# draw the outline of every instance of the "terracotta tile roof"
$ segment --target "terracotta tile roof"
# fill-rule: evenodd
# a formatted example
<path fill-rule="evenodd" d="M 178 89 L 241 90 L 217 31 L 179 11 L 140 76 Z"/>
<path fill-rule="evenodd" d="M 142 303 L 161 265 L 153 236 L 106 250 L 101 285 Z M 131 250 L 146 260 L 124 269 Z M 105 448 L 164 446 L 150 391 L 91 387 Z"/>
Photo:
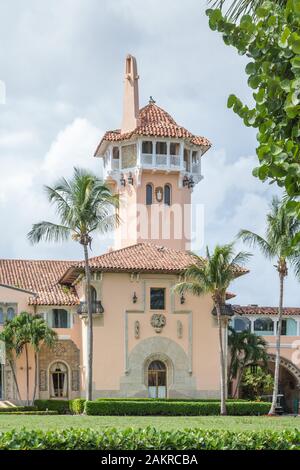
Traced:
<path fill-rule="evenodd" d="M 96 150 L 95 153 L 96 156 L 101 145 L 105 141 L 110 141 L 117 142 L 129 139 L 134 136 L 164 137 L 169 138 L 181 138 L 188 139 L 192 144 L 203 147 L 206 152 L 211 146 L 210 141 L 204 137 L 196 136 L 183 127 L 178 125 L 170 115 L 164 110 L 153 103 L 150 103 L 139 111 L 139 125 L 132 131 L 122 134 L 120 129 L 106 132 Z"/>
<path fill-rule="evenodd" d="M 73 288 L 69 290 L 64 286 L 60 285 L 58 281 L 66 271 L 74 262 L 66 261 L 32 260 L 8 260 L 2 259 L 0 262 L 0 283 L 5 285 L 30 291 L 37 295 L 29 295 L 29 305 L 75 305 L 79 303 L 75 290 Z"/>
<path fill-rule="evenodd" d="M 278 307 L 269 307 L 254 305 L 241 306 L 239 305 L 232 305 L 235 314 L 238 315 L 278 315 Z M 283 315 L 300 315 L 300 308 L 288 307 L 284 307 L 283 310 Z"/>
<path fill-rule="evenodd" d="M 138 244 L 110 252 L 104 254 L 90 259 L 90 265 L 91 269 L 107 272 L 142 272 L 169 273 L 179 274 L 184 271 L 187 267 L 195 262 L 196 258 L 192 253 L 186 251 L 176 250 L 150 243 L 138 243 Z M 67 283 L 76 276 L 76 271 L 82 271 L 84 266 L 83 261 L 71 267 L 60 280 Z M 245 274 L 249 271 L 241 267 L 237 267 L 237 275 Z"/>

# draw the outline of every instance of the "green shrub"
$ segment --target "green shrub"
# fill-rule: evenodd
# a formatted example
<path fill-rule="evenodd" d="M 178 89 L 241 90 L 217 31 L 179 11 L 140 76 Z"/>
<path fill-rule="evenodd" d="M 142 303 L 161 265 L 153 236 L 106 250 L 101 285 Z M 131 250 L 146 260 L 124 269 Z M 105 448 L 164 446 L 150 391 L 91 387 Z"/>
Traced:
<path fill-rule="evenodd" d="M 69 405 L 69 401 L 67 400 L 35 400 L 34 405 L 35 403 L 35 405 L 39 411 L 45 411 L 49 410 L 51 411 L 55 411 L 59 414 L 67 414 L 70 412 Z"/>
<path fill-rule="evenodd" d="M 152 415 L 175 416 L 197 416 L 220 415 L 220 402 L 204 402 L 178 401 L 174 402 L 170 401 L 153 401 L 99 400 L 96 401 L 87 401 L 85 405 L 85 410 L 87 415 L 121 415 L 143 416 Z M 232 402 L 227 402 L 227 411 L 229 415 L 234 415 L 238 416 L 247 415 L 260 415 L 267 414 L 270 408 L 270 403 L 262 402 Z"/>
<path fill-rule="evenodd" d="M 74 414 L 83 414 L 86 400 L 82 398 L 75 398 L 77 399 L 70 400 L 69 403 L 69 408 L 71 413 Z"/>
<path fill-rule="evenodd" d="M 289 450 L 293 449 L 300 450 L 300 431 L 265 431 L 235 432 L 220 430 L 187 429 L 183 430 L 164 431 L 153 428 L 137 429 L 132 428 L 120 430 L 114 428 L 101 431 L 90 429 L 67 429 L 60 431 L 27 430 L 23 428 L 20 432 L 15 430 L 0 433 L 0 450 L 32 450 L 36 449 L 55 450 L 162 450 L 255 450 Z"/>
<path fill-rule="evenodd" d="M 160 398 L 154 398 L 156 399 L 144 397 L 146 398 L 140 397 L 125 397 L 127 398 L 119 397 L 110 398 L 104 397 L 100 397 L 102 398 L 98 398 L 94 401 L 125 401 L 148 402 L 206 402 L 204 403 L 211 402 L 220 402 L 220 399 L 216 398 Z M 225 401 L 230 402 L 245 402 L 250 401 L 252 400 L 242 399 L 230 398 Z"/>
<path fill-rule="evenodd" d="M 56 411 L 41 411 L 35 410 L 37 411 L 15 411 L 7 413 L 6 412 L 2 412 L 1 414 L 8 415 L 56 415 L 59 413 Z"/>
<path fill-rule="evenodd" d="M 10 406 L 12 407 L 1 407 L 0 409 L 0 413 L 10 413 L 23 412 L 36 411 L 38 408 L 35 406 L 14 406 L 16 407 Z"/>

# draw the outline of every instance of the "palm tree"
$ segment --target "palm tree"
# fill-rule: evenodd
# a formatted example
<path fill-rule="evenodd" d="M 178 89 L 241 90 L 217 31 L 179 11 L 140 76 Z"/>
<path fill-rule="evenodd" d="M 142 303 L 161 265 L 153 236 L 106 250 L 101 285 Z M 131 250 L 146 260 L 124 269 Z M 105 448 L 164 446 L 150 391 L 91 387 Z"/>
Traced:
<path fill-rule="evenodd" d="M 218 8 L 223 9 L 223 7 L 229 5 L 226 11 L 226 16 L 231 20 L 235 21 L 243 15 L 250 14 L 255 17 L 255 10 L 263 4 L 265 0 L 208 0 L 208 3 L 212 5 L 213 8 Z M 287 0 L 274 0 L 278 5 L 283 6 L 287 3 Z"/>
<path fill-rule="evenodd" d="M 6 320 L 4 327 L 0 334 L 0 341 L 3 341 L 5 345 L 6 357 L 11 369 L 14 382 L 16 388 L 17 396 L 18 401 L 21 402 L 21 397 L 18 383 L 17 378 L 15 367 L 14 355 L 16 351 L 16 338 L 14 328 L 11 324 L 11 320 Z"/>
<path fill-rule="evenodd" d="M 18 315 L 11 321 L 11 327 L 13 328 L 15 336 L 15 346 L 16 356 L 20 357 L 25 350 L 26 377 L 26 401 L 27 407 L 29 404 L 29 347 L 31 340 L 31 329 L 32 315 L 26 312 L 22 312 Z"/>
<path fill-rule="evenodd" d="M 240 252 L 234 255 L 234 245 L 233 243 L 221 246 L 217 245 L 212 254 L 206 247 L 206 260 L 195 255 L 195 263 L 188 267 L 185 272 L 184 281 L 177 284 L 174 288 L 175 292 L 181 293 L 188 292 L 194 295 L 199 296 L 208 294 L 212 296 L 213 301 L 217 316 L 219 343 L 220 369 L 221 407 L 221 415 L 226 415 L 226 371 L 227 363 L 224 351 L 223 336 L 223 326 L 227 326 L 228 320 L 225 303 L 226 297 L 226 292 L 230 284 L 237 276 L 237 266 L 246 262 L 250 255 L 244 252 Z"/>
<path fill-rule="evenodd" d="M 38 380 L 38 355 L 40 351 L 42 345 L 44 344 L 51 349 L 54 345 L 56 341 L 57 337 L 56 332 L 50 328 L 46 322 L 39 314 L 32 316 L 32 321 L 30 327 L 31 345 L 33 346 L 34 352 L 35 367 L 34 384 L 32 403 L 34 402 L 36 395 L 37 386 Z"/>
<path fill-rule="evenodd" d="M 232 397 L 238 396 L 241 381 L 245 368 L 251 365 L 255 365 L 262 362 L 265 366 L 267 362 L 267 352 L 266 354 L 267 343 L 265 339 L 252 333 L 248 330 L 237 332 L 232 328 L 230 326 L 229 331 L 228 344 L 230 348 L 229 380 L 231 383 L 233 379 L 237 379 L 235 390 Z"/>
<path fill-rule="evenodd" d="M 62 178 L 53 187 L 45 186 L 49 202 L 56 206 L 57 213 L 60 220 L 60 224 L 44 221 L 34 224 L 28 235 L 29 240 L 33 243 L 37 243 L 42 240 L 59 242 L 67 240 L 71 238 L 81 244 L 83 248 L 85 265 L 86 290 L 85 291 L 87 307 L 88 320 L 87 343 L 87 359 L 88 363 L 87 372 L 87 378 L 86 399 L 92 400 L 92 377 L 93 355 L 93 322 L 91 300 L 91 281 L 89 264 L 88 249 L 91 245 L 92 241 L 92 233 L 96 231 L 106 233 L 114 228 L 119 222 L 115 210 L 118 206 L 118 196 L 113 194 L 105 184 L 92 173 L 82 169 L 74 168 L 74 176 L 69 180 Z"/>
<path fill-rule="evenodd" d="M 276 263 L 275 267 L 278 273 L 280 290 L 279 297 L 278 320 L 276 343 L 276 355 L 274 379 L 274 386 L 272 404 L 269 414 L 274 416 L 277 402 L 279 379 L 280 353 L 282 322 L 284 288 L 284 281 L 288 273 L 288 261 L 294 270 L 296 277 L 300 279 L 300 252 L 298 247 L 293 243 L 293 239 L 300 229 L 300 220 L 286 210 L 286 204 L 280 202 L 278 198 L 273 198 L 270 211 L 267 215 L 267 225 L 265 238 L 248 230 L 241 230 L 237 236 L 251 246 L 258 246 L 266 258 L 271 260 L 276 259 Z"/>

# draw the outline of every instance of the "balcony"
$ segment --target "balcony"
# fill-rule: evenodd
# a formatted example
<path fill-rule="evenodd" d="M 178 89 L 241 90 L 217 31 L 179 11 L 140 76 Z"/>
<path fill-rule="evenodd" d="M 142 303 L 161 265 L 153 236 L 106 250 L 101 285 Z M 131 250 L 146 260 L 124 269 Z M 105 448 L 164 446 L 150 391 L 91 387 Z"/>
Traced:
<path fill-rule="evenodd" d="M 104 313 L 104 309 L 100 300 L 98 301 L 93 301 L 91 304 L 92 310 L 92 314 L 95 315 L 99 315 Z M 87 306 L 87 302 L 80 302 L 80 304 L 77 310 L 78 315 L 87 316 L 88 311 Z"/>

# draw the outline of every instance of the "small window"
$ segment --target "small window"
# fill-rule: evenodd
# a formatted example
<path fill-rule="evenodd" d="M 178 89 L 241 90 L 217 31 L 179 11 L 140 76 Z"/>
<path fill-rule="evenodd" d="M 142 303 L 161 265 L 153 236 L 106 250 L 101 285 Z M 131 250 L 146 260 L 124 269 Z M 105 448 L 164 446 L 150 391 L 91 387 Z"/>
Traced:
<path fill-rule="evenodd" d="M 197 164 L 198 162 L 198 153 L 197 151 L 193 151 L 192 154 L 192 162 L 193 164 Z"/>
<path fill-rule="evenodd" d="M 156 145 L 156 154 L 159 155 L 167 155 L 167 143 L 165 142 L 157 142 Z"/>
<path fill-rule="evenodd" d="M 284 336 L 297 336 L 297 323 L 294 319 L 290 318 L 288 319 L 283 319 L 282 322 L 282 328 L 281 335 Z M 277 329 L 278 327 L 278 322 L 277 324 Z"/>
<path fill-rule="evenodd" d="M 91 297 L 91 301 L 92 305 L 95 305 L 97 300 L 97 292 L 95 288 L 96 287 L 91 286 L 90 289 Z"/>
<path fill-rule="evenodd" d="M 254 321 L 254 333 L 260 336 L 273 336 L 274 334 L 274 324 L 272 319 L 270 318 L 260 318 Z"/>
<path fill-rule="evenodd" d="M 52 327 L 55 328 L 68 328 L 69 326 L 69 321 L 68 323 L 69 318 L 68 313 L 66 310 L 62 309 L 53 309 L 52 314 Z"/>
<path fill-rule="evenodd" d="M 163 288 L 151 288 L 150 291 L 150 309 L 153 310 L 164 310 L 165 308 L 165 289 Z"/>
<path fill-rule="evenodd" d="M 143 141 L 142 144 L 142 153 L 145 154 L 151 154 L 152 156 L 153 150 L 153 146 L 152 141 Z"/>
<path fill-rule="evenodd" d="M 172 143 L 171 141 L 170 146 L 170 155 L 179 155 L 180 146 L 179 143 Z"/>
<path fill-rule="evenodd" d="M 238 332 L 250 331 L 250 326 L 251 324 L 249 319 L 247 318 L 235 318 L 234 321 L 234 329 L 237 333 Z"/>
<path fill-rule="evenodd" d="M 7 310 L 7 320 L 9 320 L 9 321 L 13 319 L 15 315 L 15 311 L 14 308 L 10 307 Z"/>
<path fill-rule="evenodd" d="M 153 189 L 152 184 L 148 183 L 146 186 L 146 205 L 151 205 L 153 201 Z"/>
<path fill-rule="evenodd" d="M 170 206 L 171 204 L 171 186 L 168 184 L 167 183 L 164 187 L 164 202 L 165 204 Z"/>
<path fill-rule="evenodd" d="M 189 156 L 190 152 L 188 151 L 190 150 L 184 149 L 184 163 L 185 169 L 186 171 L 190 171 Z"/>
<path fill-rule="evenodd" d="M 3 324 L 4 322 L 4 315 L 3 310 L 4 309 L 0 308 L 0 324 Z"/>
<path fill-rule="evenodd" d="M 112 153 L 113 159 L 119 159 L 119 152 L 120 154 L 119 149 L 119 147 L 113 147 L 113 151 Z"/>

